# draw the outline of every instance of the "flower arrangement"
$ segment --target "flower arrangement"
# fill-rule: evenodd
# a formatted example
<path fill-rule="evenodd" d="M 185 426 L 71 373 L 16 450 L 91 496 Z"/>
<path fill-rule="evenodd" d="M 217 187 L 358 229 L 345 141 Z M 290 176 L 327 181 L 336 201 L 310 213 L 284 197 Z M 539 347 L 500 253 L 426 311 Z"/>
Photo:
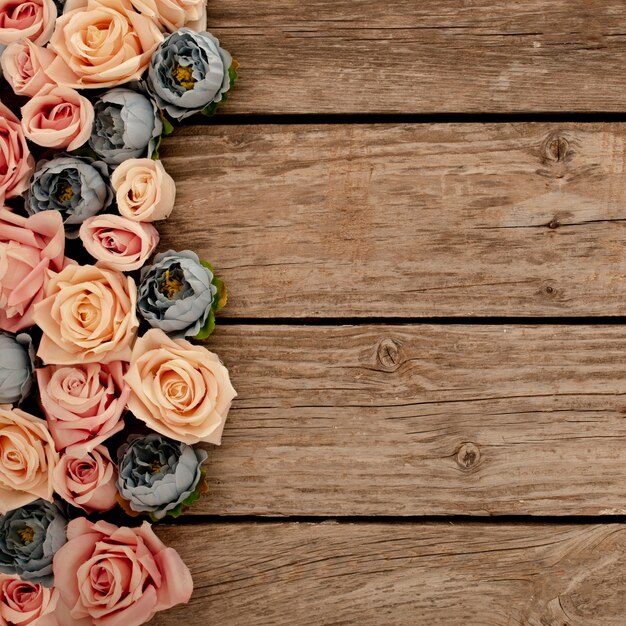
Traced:
<path fill-rule="evenodd" d="M 207 0 L 0 0 L 0 66 L 18 104 L 10 108 L 0 102 L 0 626 L 141 625 L 157 612 L 189 600 L 193 587 L 190 572 L 175 550 L 162 544 L 150 524 L 179 515 L 209 489 L 204 466 L 208 455 L 199 443 L 219 445 L 227 416 L 236 392 L 219 357 L 199 343 L 214 332 L 217 312 L 227 303 L 227 290 L 209 262 L 188 250 L 158 252 L 158 222 L 168 218 L 175 206 L 176 184 L 158 158 L 160 142 L 178 123 L 195 114 L 212 115 L 227 98 L 237 78 L 237 62 L 205 28 Z M 126 526 L 124 516 L 136 520 Z"/>

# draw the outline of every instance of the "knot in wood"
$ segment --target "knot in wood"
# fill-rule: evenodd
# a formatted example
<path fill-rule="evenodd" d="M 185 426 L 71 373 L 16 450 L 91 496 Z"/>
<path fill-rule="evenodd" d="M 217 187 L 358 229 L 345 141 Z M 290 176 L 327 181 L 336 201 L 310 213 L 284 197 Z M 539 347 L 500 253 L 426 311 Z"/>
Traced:
<path fill-rule="evenodd" d="M 543 144 L 542 153 L 544 161 L 550 163 L 563 163 L 570 154 L 570 145 L 568 140 L 558 132 L 549 134 Z"/>
<path fill-rule="evenodd" d="M 377 350 L 377 360 L 385 369 L 396 369 L 401 364 L 400 353 L 400 345 L 398 341 L 392 338 L 384 338 L 379 344 Z"/>
<path fill-rule="evenodd" d="M 478 464 L 480 460 L 480 451 L 477 445 L 471 442 L 465 442 L 458 448 L 456 460 L 460 468 L 464 470 L 470 470 Z"/>

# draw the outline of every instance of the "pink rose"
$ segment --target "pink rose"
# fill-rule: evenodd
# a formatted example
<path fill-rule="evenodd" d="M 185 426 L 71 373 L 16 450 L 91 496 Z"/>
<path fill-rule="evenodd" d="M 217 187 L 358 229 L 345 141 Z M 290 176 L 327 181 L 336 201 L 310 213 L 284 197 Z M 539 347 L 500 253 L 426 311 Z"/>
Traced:
<path fill-rule="evenodd" d="M 78 455 L 92 450 L 110 437 L 123 429 L 122 417 L 130 390 L 124 382 L 125 363 L 117 361 L 106 365 L 95 363 L 63 367 L 57 366 L 49 366 L 36 370 L 42 409 L 48 421 L 49 428 L 58 450 L 70 448 L 72 453 Z"/>
<path fill-rule="evenodd" d="M 45 87 L 55 84 L 46 73 L 47 68 L 55 57 L 54 53 L 48 49 L 39 46 L 26 39 L 9 44 L 0 57 L 0 64 L 5 78 L 9 83 L 16 94 L 30 97 L 34 96 Z"/>
<path fill-rule="evenodd" d="M 94 626 L 140 626 L 146 623 L 158 612 L 172 607 L 177 604 L 188 602 L 193 590 L 193 583 L 189 570 L 175 550 L 164 545 L 146 522 L 139 528 L 118 527 L 102 521 L 93 523 L 84 518 L 77 518 L 68 523 L 67 542 L 54 556 L 53 567 L 55 582 L 63 601 L 70 609 L 73 619 L 91 618 Z"/>
<path fill-rule="evenodd" d="M 34 324 L 34 305 L 42 300 L 48 279 L 48 270 L 55 272 L 61 271 L 66 263 L 64 255 L 65 237 L 62 216 L 56 211 L 46 211 L 25 218 L 0 207 L 0 329 L 16 332 Z"/>
<path fill-rule="evenodd" d="M 116 192 L 119 213 L 129 219 L 142 222 L 151 222 L 166 219 L 171 213 L 174 207 L 176 192 L 175 182 L 165 169 L 161 161 L 146 158 L 142 159 L 128 159 L 118 166 L 114 171 L 111 178 L 112 185 Z"/>
<path fill-rule="evenodd" d="M 55 149 L 61 149 L 74 150 L 82 146 L 90 137 L 94 120 L 94 109 L 90 101 L 72 88 L 48 85 L 22 107 L 22 126 L 26 137 L 38 145 Z"/>
<path fill-rule="evenodd" d="M 222 364 L 217 355 L 200 346 L 192 344 L 182 339 L 172 340 L 160 329 L 151 329 L 142 337 L 138 339 L 133 350 L 129 369 L 125 378 L 132 391 L 127 404 L 132 413 L 158 433 L 184 443 L 193 444 L 203 441 L 219 445 L 224 426 L 232 401 L 237 395 L 230 381 L 228 370 Z"/>
<path fill-rule="evenodd" d="M 80 237 L 88 253 L 100 262 L 100 266 L 129 272 L 141 268 L 154 251 L 159 241 L 158 231 L 150 224 L 139 223 L 118 215 L 103 214 L 89 218 L 80 227 Z"/>
<path fill-rule="evenodd" d="M 122 361 L 128 361 L 139 325 L 136 313 L 137 288 L 133 279 L 115 271 L 91 265 L 70 265 L 57 274 L 50 277 L 45 290 L 45 298 L 35 306 L 34 321 L 44 331 L 37 355 L 47 364 L 62 364 Z"/>
<path fill-rule="evenodd" d="M 65 626 L 60 624 L 55 615 L 55 610 L 58 604 L 59 594 L 56 589 L 47 588 L 40 584 L 24 581 L 17 576 L 11 576 L 0 573 L 0 626 Z"/>
<path fill-rule="evenodd" d="M 19 120 L 7 107 L 0 103 L 0 204 L 6 198 L 19 197 L 28 187 L 29 180 L 34 170 L 35 164 L 34 159 L 30 152 Z"/>
<path fill-rule="evenodd" d="M 84 454 L 68 451 L 62 456 L 53 473 L 53 484 L 55 492 L 61 496 L 66 502 L 89 513 L 96 512 L 104 512 L 114 508 L 117 502 L 116 473 L 116 468 L 110 457 L 109 453 L 104 446 L 99 446 Z"/>
<path fill-rule="evenodd" d="M 50 41 L 50 48 L 58 55 L 49 68 L 48 73 L 58 84 L 79 89 L 113 87 L 130 81 L 139 79 L 148 66 L 152 55 L 164 37 L 158 27 L 151 19 L 134 11 L 129 0 L 87 0 L 79 3 L 71 3 L 57 20 L 56 27 Z"/>
<path fill-rule="evenodd" d="M 151 18 L 161 26 L 170 32 L 174 32 L 182 27 L 187 27 L 198 32 L 206 30 L 206 0 L 131 0 L 137 11 Z"/>
<path fill-rule="evenodd" d="M 55 27 L 57 12 L 54 0 L 0 0 L 0 44 L 6 45 L 21 39 L 28 39 L 39 45 L 47 43 Z"/>
<path fill-rule="evenodd" d="M 0 478 L 0 514 L 5 514 L 9 511 L 26 505 L 40 498 L 51 502 L 53 494 L 52 481 L 52 473 L 59 458 L 45 421 L 22 411 L 5 405 L 0 405 Z"/>

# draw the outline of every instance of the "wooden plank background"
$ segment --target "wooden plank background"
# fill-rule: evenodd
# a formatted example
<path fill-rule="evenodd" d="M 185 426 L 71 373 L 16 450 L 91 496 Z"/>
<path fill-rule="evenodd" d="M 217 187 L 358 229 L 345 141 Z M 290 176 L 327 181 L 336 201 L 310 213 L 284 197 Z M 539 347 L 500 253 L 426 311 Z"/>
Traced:
<path fill-rule="evenodd" d="M 624 306 L 626 295 L 624 246 L 626 213 L 625 122 L 626 5 L 617 0 L 449 0 L 388 0 L 279 0 L 269 3 L 213 0 L 209 5 L 209 28 L 242 63 L 242 80 L 220 116 L 207 125 L 181 128 L 163 143 L 164 164 L 178 183 L 177 209 L 164 227 L 161 248 L 192 248 L 211 261 L 230 285 L 230 302 L 207 346 L 224 358 L 238 392 L 220 447 L 209 448 L 210 493 L 177 523 L 157 531 L 182 552 L 197 582 L 191 605 L 158 615 L 153 624 L 422 626 L 622 626 L 625 622 L 626 408 Z"/>

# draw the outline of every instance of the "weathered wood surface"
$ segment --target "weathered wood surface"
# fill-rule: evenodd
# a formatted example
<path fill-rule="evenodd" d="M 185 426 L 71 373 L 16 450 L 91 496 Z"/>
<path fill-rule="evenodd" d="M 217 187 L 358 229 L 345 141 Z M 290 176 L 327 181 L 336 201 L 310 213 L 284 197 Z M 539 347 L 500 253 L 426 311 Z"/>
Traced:
<path fill-rule="evenodd" d="M 164 151 L 166 166 L 178 183 L 178 208 L 163 229 L 163 247 L 190 248 L 212 261 L 230 284 L 231 296 L 225 315 L 233 317 L 313 317 L 623 315 L 626 298 L 626 217 L 625 124 L 514 124 L 235 126 L 186 128 L 167 140 Z"/>
<path fill-rule="evenodd" d="M 209 445 L 210 492 L 191 509 L 189 515 L 339 516 L 500 515 L 585 515 L 626 514 L 626 386 L 623 363 L 626 352 L 626 332 L 621 326 L 375 325 L 329 327 L 236 325 L 219 328 L 207 345 L 224 359 L 239 395 L 231 410 L 220 449 Z"/>
<path fill-rule="evenodd" d="M 174 609 L 154 619 L 152 626 L 219 624 L 223 626 L 343 625 L 516 626 L 623 626 L 626 603 L 626 527 L 622 525 L 573 525 L 403 524 L 259 524 L 203 525 L 188 527 L 162 527 L 158 532 L 167 541 L 175 544 L 191 567 L 197 585 L 190 606 Z"/>
<path fill-rule="evenodd" d="M 386 0 L 336 0 L 251 2 L 244 0 L 209 3 L 208 27 L 243 64 L 237 93 L 222 110 L 231 113 L 400 113 L 570 111 L 623 111 L 626 80 L 623 70 L 626 60 L 626 8 L 622 0 L 525 0 L 521 2 L 497 2 L 493 0 Z"/>

